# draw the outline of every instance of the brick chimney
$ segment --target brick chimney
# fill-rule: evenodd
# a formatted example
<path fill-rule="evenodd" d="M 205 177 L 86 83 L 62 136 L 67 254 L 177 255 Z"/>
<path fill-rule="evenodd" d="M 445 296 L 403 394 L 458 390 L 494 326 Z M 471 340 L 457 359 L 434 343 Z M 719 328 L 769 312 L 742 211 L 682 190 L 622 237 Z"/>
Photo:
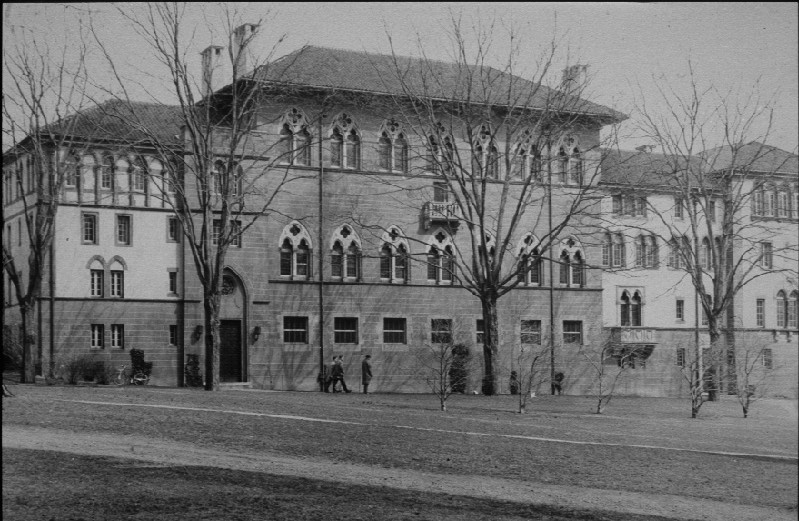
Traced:
<path fill-rule="evenodd" d="M 579 64 L 566 67 L 563 71 L 561 86 L 561 90 L 565 93 L 580 96 L 587 83 L 587 73 L 588 65 L 582 65 Z"/>
<path fill-rule="evenodd" d="M 242 77 L 252 72 L 251 69 L 255 63 L 253 54 L 250 45 L 257 32 L 258 25 L 250 23 L 246 23 L 238 27 L 234 31 L 232 40 L 233 48 L 233 53 L 237 76 Z"/>
<path fill-rule="evenodd" d="M 206 97 L 224 86 L 230 79 L 230 74 L 228 74 L 226 65 L 229 60 L 223 46 L 211 45 L 201 52 L 202 80 L 202 96 Z"/>

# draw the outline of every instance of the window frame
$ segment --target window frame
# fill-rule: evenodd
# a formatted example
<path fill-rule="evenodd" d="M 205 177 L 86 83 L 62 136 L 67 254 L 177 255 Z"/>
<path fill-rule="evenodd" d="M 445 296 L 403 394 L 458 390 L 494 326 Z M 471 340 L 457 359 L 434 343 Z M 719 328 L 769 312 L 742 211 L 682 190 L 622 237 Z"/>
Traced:
<path fill-rule="evenodd" d="M 404 345 L 407 344 L 407 319 L 404 317 L 383 317 L 383 344 L 400 344 Z M 396 323 L 392 324 L 388 321 L 397 321 Z M 395 328 L 401 324 L 401 329 Z M 393 325 L 394 329 L 388 327 Z"/>
<path fill-rule="evenodd" d="M 171 324 L 168 326 L 169 342 L 169 346 L 178 346 L 178 328 L 177 324 Z"/>
<path fill-rule="evenodd" d="M 105 294 L 104 287 L 104 277 L 105 269 L 90 269 L 90 296 L 94 298 L 103 298 Z"/>
<path fill-rule="evenodd" d="M 100 324 L 92 323 L 90 326 L 90 350 L 101 350 L 105 348 L 104 339 L 104 324 Z"/>
<path fill-rule="evenodd" d="M 115 214 L 115 246 L 132 246 L 133 244 L 132 237 L 133 239 L 133 216 L 130 214 Z M 123 230 L 125 235 L 123 237 Z M 128 224 L 122 224 L 126 222 Z"/>
<path fill-rule="evenodd" d="M 174 216 L 167 216 L 166 225 L 166 238 L 167 242 L 172 243 L 177 243 L 181 242 L 180 239 L 181 236 L 180 223 L 178 218 Z"/>
<path fill-rule="evenodd" d="M 756 327 L 765 328 L 765 305 L 766 299 L 762 298 L 756 298 L 756 311 L 755 315 L 756 319 Z"/>
<path fill-rule="evenodd" d="M 282 327 L 283 331 L 283 344 L 308 344 L 309 336 L 309 320 L 308 316 L 290 315 L 284 315 Z M 295 327 L 286 327 L 290 325 Z"/>
<path fill-rule="evenodd" d="M 574 344 L 583 345 L 583 321 L 579 320 L 562 320 L 562 326 L 563 344 Z M 575 337 L 577 341 L 572 341 Z M 568 326 L 570 330 L 566 330 Z M 572 330 L 577 328 L 577 331 Z"/>
<path fill-rule="evenodd" d="M 109 296 L 113 298 L 124 298 L 124 270 L 110 270 L 110 287 Z"/>
<path fill-rule="evenodd" d="M 452 344 L 453 342 L 452 318 L 431 318 L 430 324 L 431 340 L 431 344 Z"/>
<path fill-rule="evenodd" d="M 125 344 L 124 324 L 112 324 L 111 328 L 110 349 L 119 349 L 124 350 Z"/>
<path fill-rule="evenodd" d="M 340 316 L 334 317 L 333 332 L 333 344 L 344 344 L 359 345 L 359 321 L 358 317 L 349 317 Z"/>
<path fill-rule="evenodd" d="M 81 243 L 85 245 L 99 245 L 99 214 L 95 212 L 81 212 Z M 91 223 L 91 238 L 87 240 L 87 224 Z"/>
<path fill-rule="evenodd" d="M 539 319 L 520 319 L 520 344 L 525 345 L 541 345 L 542 339 L 542 321 Z"/>
<path fill-rule="evenodd" d="M 685 300 L 681 298 L 675 299 L 675 320 L 679 322 L 685 322 Z"/>

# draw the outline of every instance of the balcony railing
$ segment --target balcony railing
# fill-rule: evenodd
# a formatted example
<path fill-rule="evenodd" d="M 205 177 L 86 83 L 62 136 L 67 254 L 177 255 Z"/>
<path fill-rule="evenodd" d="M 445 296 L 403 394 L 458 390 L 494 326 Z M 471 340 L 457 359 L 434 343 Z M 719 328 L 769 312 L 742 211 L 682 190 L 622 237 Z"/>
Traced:
<path fill-rule="evenodd" d="M 613 327 L 612 330 L 613 340 L 615 343 L 626 344 L 657 344 L 657 330 L 648 328 L 630 327 Z"/>
<path fill-rule="evenodd" d="M 450 226 L 457 227 L 461 221 L 456 203 L 436 202 L 428 202 L 424 204 L 423 210 L 424 228 L 428 229 L 435 224 L 445 224 Z"/>

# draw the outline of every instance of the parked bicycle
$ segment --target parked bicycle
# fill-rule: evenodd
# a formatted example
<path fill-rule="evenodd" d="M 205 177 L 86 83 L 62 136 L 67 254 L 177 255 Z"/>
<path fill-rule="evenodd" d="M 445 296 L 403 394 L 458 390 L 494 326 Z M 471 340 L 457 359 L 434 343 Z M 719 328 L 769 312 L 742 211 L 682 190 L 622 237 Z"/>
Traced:
<path fill-rule="evenodd" d="M 121 386 L 126 384 L 141 385 L 147 385 L 149 382 L 149 375 L 147 375 L 142 371 L 137 371 L 128 377 L 127 372 L 127 365 L 123 365 L 118 368 L 117 373 L 112 380 L 113 385 Z"/>
<path fill-rule="evenodd" d="M 127 365 L 123 365 L 118 368 L 117 373 L 111 380 L 112 384 L 119 386 L 125 385 L 126 381 L 127 381 L 126 376 L 126 371 Z"/>

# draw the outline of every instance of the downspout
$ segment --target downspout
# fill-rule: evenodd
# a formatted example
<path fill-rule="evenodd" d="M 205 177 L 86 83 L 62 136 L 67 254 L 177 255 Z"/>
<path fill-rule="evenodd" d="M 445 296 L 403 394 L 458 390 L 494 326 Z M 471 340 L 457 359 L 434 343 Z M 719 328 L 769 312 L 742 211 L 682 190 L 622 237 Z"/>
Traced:
<path fill-rule="evenodd" d="M 550 372 L 551 394 L 555 396 L 555 325 L 554 302 L 554 270 L 553 263 L 554 263 L 552 242 L 555 238 L 551 236 L 552 228 L 552 175 L 551 162 L 547 160 L 548 188 L 548 224 L 550 236 L 549 261 L 549 296 L 550 346 Z"/>
<path fill-rule="evenodd" d="M 318 187 L 318 241 L 317 245 L 318 255 L 318 293 L 319 315 L 319 374 L 318 378 L 319 386 L 319 392 L 324 391 L 325 370 L 324 359 L 324 303 L 323 280 L 323 251 L 322 247 L 323 241 L 323 177 L 324 173 L 323 158 L 322 121 L 325 115 L 323 109 L 318 118 L 318 152 L 319 164 Z"/>
<path fill-rule="evenodd" d="M 54 338 L 55 321 L 54 316 L 55 282 L 55 230 L 53 230 L 53 237 L 50 244 L 49 283 L 49 375 L 52 379 L 55 375 L 55 361 L 54 357 L 55 353 Z"/>

